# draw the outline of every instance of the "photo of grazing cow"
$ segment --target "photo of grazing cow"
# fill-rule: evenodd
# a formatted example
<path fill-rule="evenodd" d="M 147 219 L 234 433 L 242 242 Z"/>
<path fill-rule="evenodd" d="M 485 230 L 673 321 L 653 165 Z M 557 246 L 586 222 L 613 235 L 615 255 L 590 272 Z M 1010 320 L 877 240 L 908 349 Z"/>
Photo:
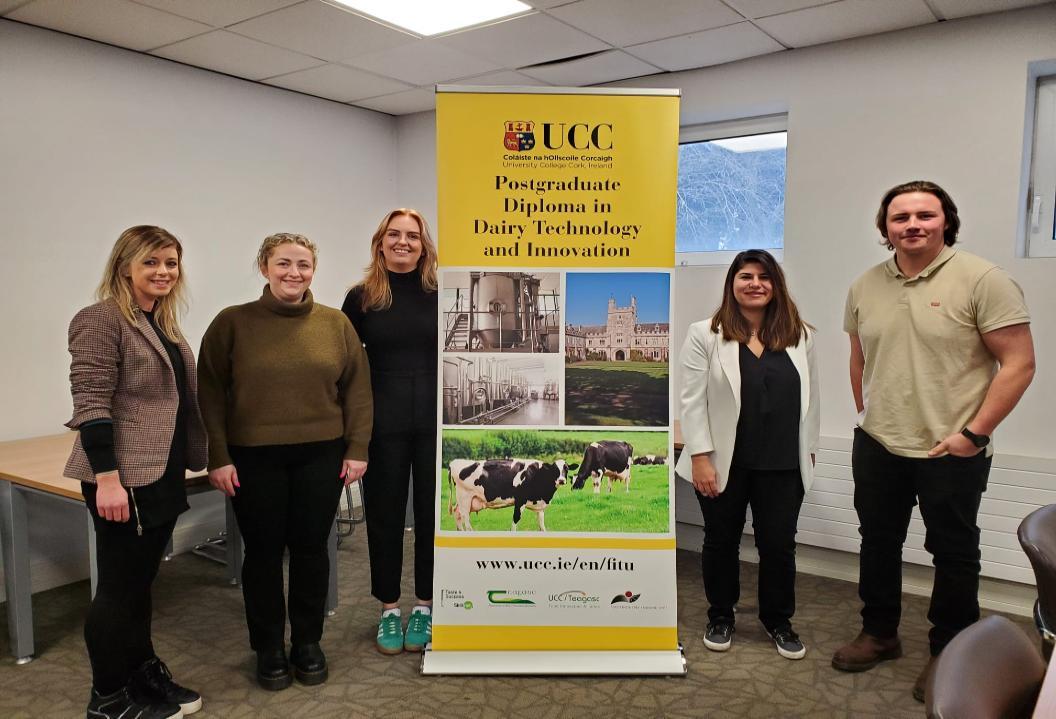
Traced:
<path fill-rule="evenodd" d="M 665 465 L 667 462 L 667 457 L 662 455 L 656 455 L 648 454 L 650 455 L 638 456 L 633 458 L 632 464 L 640 466 L 651 465 Z"/>
<path fill-rule="evenodd" d="M 455 459 L 450 462 L 448 480 L 451 491 L 450 513 L 455 514 L 456 530 L 473 531 L 470 514 L 484 510 L 514 506 L 512 531 L 516 531 L 524 509 L 535 511 L 540 531 L 546 531 L 544 513 L 559 486 L 565 484 L 569 467 L 562 459 L 551 462 L 516 459 L 494 459 L 482 461 Z"/>
<path fill-rule="evenodd" d="M 595 494 L 600 494 L 602 478 L 608 478 L 608 490 L 611 495 L 613 481 L 624 481 L 626 493 L 630 491 L 630 470 L 633 447 L 627 441 L 609 440 L 602 440 L 591 443 L 585 451 L 583 460 L 572 486 L 573 490 L 582 489 L 588 476 L 592 479 Z"/>
<path fill-rule="evenodd" d="M 673 442 L 668 430 L 614 430 L 610 428 L 563 429 L 446 427 L 442 429 L 440 464 L 437 491 L 440 510 L 437 520 L 438 532 L 445 533 L 481 532 L 496 533 L 632 533 L 651 534 L 671 532 L 672 467 L 665 465 Z M 588 476 L 595 491 L 567 491 L 562 484 L 586 488 Z M 522 521 L 527 511 L 535 512 L 537 522 Z M 608 478 L 609 492 L 601 491 L 602 478 Z M 614 491 L 613 482 L 622 482 L 624 491 Z M 647 458 L 651 464 L 630 466 Z M 634 491 L 628 491 L 633 470 Z"/>

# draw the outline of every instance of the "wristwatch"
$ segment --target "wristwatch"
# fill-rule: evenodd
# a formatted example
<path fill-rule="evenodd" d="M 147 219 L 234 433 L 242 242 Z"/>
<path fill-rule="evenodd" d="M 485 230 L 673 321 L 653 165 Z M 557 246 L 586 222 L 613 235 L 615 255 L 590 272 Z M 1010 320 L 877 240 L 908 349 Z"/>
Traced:
<path fill-rule="evenodd" d="M 975 447 L 980 448 L 986 447 L 990 442 L 990 436 L 977 434 L 973 432 L 966 426 L 960 433 L 967 438 L 973 443 Z"/>

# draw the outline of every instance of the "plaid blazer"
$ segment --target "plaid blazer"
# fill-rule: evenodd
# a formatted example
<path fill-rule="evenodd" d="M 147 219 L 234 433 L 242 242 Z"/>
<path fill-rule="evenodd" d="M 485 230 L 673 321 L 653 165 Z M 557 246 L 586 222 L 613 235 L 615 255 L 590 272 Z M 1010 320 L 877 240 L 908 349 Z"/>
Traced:
<path fill-rule="evenodd" d="M 130 325 L 112 299 L 81 309 L 70 323 L 68 337 L 71 359 L 70 380 L 73 402 L 73 416 L 65 425 L 73 430 L 90 420 L 109 419 L 113 421 L 115 453 L 122 484 L 127 487 L 145 486 L 158 480 L 164 473 L 175 429 L 179 397 L 170 358 L 147 319 L 141 312 L 136 312 L 136 325 Z M 178 345 L 184 361 L 187 410 L 187 459 L 191 469 L 202 469 L 206 464 L 206 436 L 197 400 L 197 377 L 194 356 L 186 340 L 181 340 Z M 78 436 L 64 471 L 63 476 L 94 483 L 95 477 Z"/>

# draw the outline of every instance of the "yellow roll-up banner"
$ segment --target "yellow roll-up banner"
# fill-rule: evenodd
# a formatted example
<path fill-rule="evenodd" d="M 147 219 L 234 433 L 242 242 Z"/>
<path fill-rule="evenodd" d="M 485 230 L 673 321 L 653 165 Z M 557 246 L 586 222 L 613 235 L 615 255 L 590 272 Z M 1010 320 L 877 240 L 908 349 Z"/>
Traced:
<path fill-rule="evenodd" d="M 530 671 L 576 652 L 591 652 L 595 662 L 611 656 L 613 672 L 627 673 L 626 652 L 661 657 L 655 673 L 671 673 L 681 664 L 676 627 L 672 403 L 669 366 L 678 146 L 678 92 L 667 90 L 439 87 L 437 101 L 441 394 L 435 558 L 433 642 L 423 664 L 425 672 L 458 673 L 457 656 L 473 656 L 469 665 L 498 673 Z M 480 665 L 478 652 L 495 652 L 496 662 Z M 638 655 L 632 672 L 654 673 Z"/>

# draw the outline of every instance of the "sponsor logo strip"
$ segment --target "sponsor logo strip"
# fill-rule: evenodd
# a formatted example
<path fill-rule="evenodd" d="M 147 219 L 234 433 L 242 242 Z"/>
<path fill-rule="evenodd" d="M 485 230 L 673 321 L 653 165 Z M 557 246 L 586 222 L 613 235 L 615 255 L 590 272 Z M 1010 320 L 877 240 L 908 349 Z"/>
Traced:
<path fill-rule="evenodd" d="M 467 626 L 433 625 L 433 650 L 458 651 L 508 651 L 515 648 L 522 651 L 564 650 L 571 651 L 621 650 L 670 650 L 678 648 L 677 627 L 635 627 L 617 626 L 609 627 L 535 626 Z"/>
<path fill-rule="evenodd" d="M 434 537 L 434 546 L 439 547 L 504 548 L 559 548 L 673 550 L 677 546 L 674 538 L 574 537 L 502 537 L 498 536 L 484 537 L 469 537 L 444 535 Z"/>

